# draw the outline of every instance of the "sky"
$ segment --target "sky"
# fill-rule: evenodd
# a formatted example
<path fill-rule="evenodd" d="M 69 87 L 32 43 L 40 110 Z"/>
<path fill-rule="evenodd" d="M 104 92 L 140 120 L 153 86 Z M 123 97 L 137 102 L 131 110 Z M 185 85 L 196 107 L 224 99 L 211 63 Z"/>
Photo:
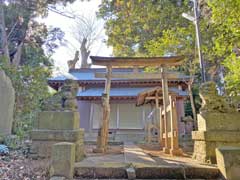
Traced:
<path fill-rule="evenodd" d="M 56 50 L 52 57 L 54 61 L 54 74 L 64 74 L 68 71 L 67 62 L 68 60 L 72 60 L 74 56 L 76 50 L 79 50 L 80 46 L 73 34 L 73 28 L 76 20 L 74 19 L 63 16 L 54 12 L 49 11 L 48 17 L 43 19 L 39 19 L 40 22 L 44 22 L 48 27 L 58 27 L 65 32 L 65 38 L 67 41 L 67 47 L 64 46 L 57 49 Z M 98 7 L 101 2 L 100 0 L 96 0 L 86 1 L 82 2 L 81 0 L 76 0 L 73 4 L 69 4 L 63 9 L 63 7 L 56 7 L 66 12 L 72 12 L 81 16 L 88 17 L 96 17 L 96 13 L 98 9 Z M 104 27 L 103 29 L 104 23 L 102 19 L 98 23 L 100 29 L 102 29 L 102 33 L 101 37 L 92 47 L 90 55 L 97 56 L 111 56 L 112 52 L 112 47 L 107 47 L 103 40 L 107 38 L 105 34 Z M 80 61 L 76 64 L 76 68 L 80 68 Z"/>

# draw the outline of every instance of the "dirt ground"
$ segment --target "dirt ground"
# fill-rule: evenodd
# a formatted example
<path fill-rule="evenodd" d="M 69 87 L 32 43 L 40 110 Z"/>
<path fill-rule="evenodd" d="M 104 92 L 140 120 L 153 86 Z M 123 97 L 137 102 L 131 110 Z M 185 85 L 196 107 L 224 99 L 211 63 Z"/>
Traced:
<path fill-rule="evenodd" d="M 3 180 L 47 180 L 48 178 L 48 172 L 47 170 L 49 166 L 49 160 L 47 159 L 42 159 L 34 160 L 30 158 L 28 158 L 23 154 L 21 150 L 16 150 L 14 151 L 10 151 L 10 155 L 0 155 L 0 179 Z"/>
<path fill-rule="evenodd" d="M 50 165 L 50 160 L 48 159 L 34 159 L 30 158 L 20 150 L 11 150 L 9 155 L 0 155 L 0 180 L 47 180 L 49 176 L 48 169 Z M 111 145 L 108 150 L 106 154 L 113 154 L 111 155 L 118 154 L 122 154 L 123 152 L 123 146 L 121 145 Z M 92 153 L 93 148 L 95 148 L 95 145 L 85 145 L 85 150 L 86 156 L 102 156 L 102 154 L 98 154 Z"/>

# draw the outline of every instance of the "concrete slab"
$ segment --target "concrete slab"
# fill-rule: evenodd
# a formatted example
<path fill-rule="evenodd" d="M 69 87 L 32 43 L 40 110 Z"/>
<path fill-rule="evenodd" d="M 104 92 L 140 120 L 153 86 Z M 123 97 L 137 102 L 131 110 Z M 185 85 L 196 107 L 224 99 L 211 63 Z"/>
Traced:
<path fill-rule="evenodd" d="M 155 160 L 151 158 L 148 154 L 144 153 L 144 152 L 141 148 L 137 146 L 133 143 L 129 142 L 125 142 L 124 145 L 124 153 L 125 163 L 130 164 L 134 166 L 157 166 L 157 164 Z"/>
<path fill-rule="evenodd" d="M 123 150 L 124 154 L 105 154 L 107 155 L 99 154 L 88 154 L 86 158 L 82 161 L 75 164 L 75 177 L 81 179 L 90 179 L 99 178 L 114 179 L 118 178 L 123 179 L 128 179 L 127 169 L 130 167 L 134 168 L 136 176 L 136 179 L 217 179 L 219 176 L 219 169 L 215 166 L 211 166 L 203 164 L 200 164 L 189 157 L 174 157 L 164 154 L 158 153 L 161 151 L 157 150 L 156 157 L 146 151 L 140 147 L 132 143 L 125 143 Z"/>

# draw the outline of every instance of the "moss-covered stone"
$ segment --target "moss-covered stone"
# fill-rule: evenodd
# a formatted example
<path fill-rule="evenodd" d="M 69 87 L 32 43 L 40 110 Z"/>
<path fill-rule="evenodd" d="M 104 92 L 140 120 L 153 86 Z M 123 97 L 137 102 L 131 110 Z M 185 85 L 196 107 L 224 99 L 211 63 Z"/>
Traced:
<path fill-rule="evenodd" d="M 211 81 L 205 83 L 203 83 L 200 88 L 199 90 L 199 94 L 202 100 L 201 112 L 212 112 L 217 111 L 215 112 L 220 112 L 224 113 L 225 112 L 229 112 L 233 111 L 226 102 L 226 100 L 221 96 L 219 96 L 216 87 L 216 83 Z"/>
<path fill-rule="evenodd" d="M 201 162 L 216 163 L 216 156 L 215 149 L 224 146 L 240 146 L 240 114 L 233 109 L 229 107 L 229 106 L 223 97 L 218 95 L 216 88 L 216 84 L 213 82 L 207 82 L 202 85 L 200 89 L 200 96 L 202 100 L 202 106 L 200 112 L 198 115 L 198 131 L 192 132 L 192 138 L 194 141 L 194 149 L 193 158 L 194 158 Z"/>
<path fill-rule="evenodd" d="M 83 129 L 69 130 L 45 130 L 47 129 L 42 130 L 36 129 L 31 132 L 31 138 L 32 140 L 36 140 L 57 141 L 67 141 L 74 142 L 78 141 L 79 143 L 83 143 L 84 135 L 84 131 Z"/>
<path fill-rule="evenodd" d="M 35 123 L 34 124 L 34 128 L 36 129 L 40 129 L 59 130 L 69 130 L 78 129 L 79 127 L 79 123 L 80 117 L 79 112 L 75 111 L 44 111 L 38 113 L 38 116 Z"/>
<path fill-rule="evenodd" d="M 73 177 L 74 168 L 75 158 L 75 144 L 71 143 L 63 142 L 62 143 L 58 143 L 53 145 L 52 153 L 51 158 L 51 167 L 50 174 L 52 176 L 63 176 L 69 179 L 72 179 Z"/>
<path fill-rule="evenodd" d="M 239 131 L 240 129 L 240 120 L 239 122 L 240 117 L 240 113 L 238 112 L 225 113 L 213 112 L 201 112 L 201 114 L 198 114 L 198 130 L 201 131 L 221 130 L 226 131 Z"/>
<path fill-rule="evenodd" d="M 10 135 L 11 133 L 13 118 L 13 114 L 15 98 L 15 94 L 14 89 L 11 82 L 10 78 L 3 72 L 5 71 L 0 70 L 0 136 L 3 135 Z"/>

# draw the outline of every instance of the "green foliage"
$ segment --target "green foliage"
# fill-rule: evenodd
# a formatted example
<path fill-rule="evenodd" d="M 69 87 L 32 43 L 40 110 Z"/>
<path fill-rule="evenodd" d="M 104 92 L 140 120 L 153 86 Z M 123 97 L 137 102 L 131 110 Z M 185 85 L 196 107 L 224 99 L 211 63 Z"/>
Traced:
<path fill-rule="evenodd" d="M 222 60 L 222 64 L 224 65 L 226 73 L 225 79 L 226 83 L 227 93 L 233 96 L 239 95 L 240 91 L 240 12 L 240 0 L 222 0 L 220 1 L 214 0 L 207 2 L 212 11 L 212 15 L 211 24 L 214 28 L 215 32 L 213 50 L 218 58 Z"/>
<path fill-rule="evenodd" d="M 31 49 L 34 54 L 29 53 L 26 51 L 23 56 L 28 64 L 21 66 L 17 67 L 13 66 L 10 66 L 6 64 L 2 58 L 0 61 L 0 68 L 3 69 L 12 81 L 15 91 L 16 101 L 15 105 L 14 120 L 14 133 L 21 137 L 23 137 L 31 128 L 33 119 L 36 118 L 36 112 L 40 110 L 41 106 L 41 102 L 49 96 L 48 88 L 47 83 L 47 79 L 50 75 L 50 71 L 51 69 L 47 66 L 42 65 L 47 59 L 41 50 L 33 47 L 25 47 Z"/>
<path fill-rule="evenodd" d="M 106 20 L 106 32 L 108 36 L 108 44 L 113 46 L 114 55 L 119 56 L 132 56 L 137 55 L 148 56 L 147 51 L 145 46 L 150 40 L 154 41 L 161 37 L 164 30 L 173 29 L 173 30 L 180 26 L 183 27 L 188 23 L 180 16 L 183 11 L 188 9 L 188 6 L 184 3 L 180 3 L 180 1 L 173 0 L 169 1 L 169 0 L 154 1 L 136 0 L 129 1 L 119 0 L 113 1 L 107 0 L 103 0 L 99 12 L 99 16 Z"/>
<path fill-rule="evenodd" d="M 50 57 L 45 55 L 42 46 L 46 40 L 48 33 L 46 26 L 35 21 L 34 17 L 41 16 L 46 16 L 48 11 L 48 4 L 53 6 L 60 3 L 63 5 L 74 2 L 75 0 L 22 0 L 13 0 L 8 3 L 3 5 L 7 35 L 8 46 L 10 57 L 3 57 L 0 53 L 0 69 L 3 69 L 10 78 L 15 90 L 15 105 L 14 116 L 13 133 L 17 135 L 17 138 L 21 139 L 28 135 L 32 127 L 32 123 L 36 116 L 37 112 L 41 110 L 42 102 L 51 95 L 50 94 L 47 83 L 47 78 L 50 76 L 52 63 Z M 15 63 L 13 61 L 16 54 L 21 57 L 19 62 Z M 6 61 L 10 59 L 11 63 Z M 10 141 L 9 143 L 13 142 L 14 145 L 14 141 Z M 2 45 L 0 41 L 0 48 Z"/>

